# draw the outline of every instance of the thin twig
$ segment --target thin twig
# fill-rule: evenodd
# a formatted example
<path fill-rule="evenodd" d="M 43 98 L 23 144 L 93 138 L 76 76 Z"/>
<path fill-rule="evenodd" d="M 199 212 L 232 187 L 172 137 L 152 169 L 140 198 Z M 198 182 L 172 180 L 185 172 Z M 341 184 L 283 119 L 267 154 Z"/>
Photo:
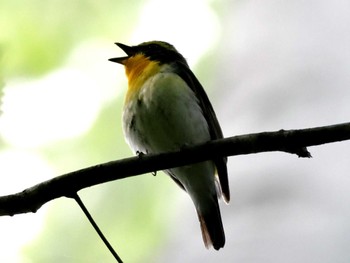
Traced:
<path fill-rule="evenodd" d="M 97 233 L 107 247 L 118 263 L 123 263 L 122 259 L 121 259 L 111 245 L 102 232 L 87 209 L 80 198 L 77 193 L 74 194 L 70 196 L 75 199 L 81 209 L 82 210 Z"/>

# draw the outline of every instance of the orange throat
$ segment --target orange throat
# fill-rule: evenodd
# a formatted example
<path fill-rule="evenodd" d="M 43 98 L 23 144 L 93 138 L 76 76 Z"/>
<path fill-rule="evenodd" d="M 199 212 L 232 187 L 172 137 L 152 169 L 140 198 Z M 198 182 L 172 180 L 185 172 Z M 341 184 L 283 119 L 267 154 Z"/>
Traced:
<path fill-rule="evenodd" d="M 139 54 L 134 56 L 127 59 L 124 63 L 125 68 L 128 81 L 128 90 L 126 99 L 130 98 L 132 95 L 137 94 L 140 89 L 146 80 L 150 77 L 158 73 L 160 67 L 158 62 L 150 60 L 142 54 Z"/>

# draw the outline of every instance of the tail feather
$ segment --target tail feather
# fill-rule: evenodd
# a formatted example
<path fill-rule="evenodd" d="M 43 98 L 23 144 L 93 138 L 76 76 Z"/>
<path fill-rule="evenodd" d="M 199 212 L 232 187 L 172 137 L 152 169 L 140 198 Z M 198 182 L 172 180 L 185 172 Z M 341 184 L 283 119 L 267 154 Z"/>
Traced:
<path fill-rule="evenodd" d="M 217 200 L 215 200 L 213 206 L 206 212 L 202 212 L 197 208 L 197 212 L 200 223 L 202 233 L 202 237 L 206 248 L 210 248 L 212 246 L 217 250 L 225 246 L 225 236 L 219 208 Z"/>
<path fill-rule="evenodd" d="M 213 243 L 211 239 L 203 217 L 198 213 L 198 217 L 200 222 L 200 224 L 202 235 L 203 241 L 205 245 L 205 246 L 208 250 L 212 245 L 212 243 Z"/>

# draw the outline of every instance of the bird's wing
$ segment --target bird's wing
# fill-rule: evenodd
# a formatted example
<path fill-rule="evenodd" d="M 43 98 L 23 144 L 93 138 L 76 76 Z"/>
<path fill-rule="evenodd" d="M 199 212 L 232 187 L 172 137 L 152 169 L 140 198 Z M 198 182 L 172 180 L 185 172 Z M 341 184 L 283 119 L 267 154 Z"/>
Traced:
<path fill-rule="evenodd" d="M 193 91 L 198 99 L 205 118 L 207 121 L 212 141 L 213 140 L 223 138 L 223 134 L 215 113 L 214 110 L 204 89 L 198 80 L 190 69 L 187 64 L 179 62 L 175 66 L 176 72 L 187 84 Z M 230 199 L 230 193 L 229 188 L 227 167 L 226 165 L 227 161 L 227 157 L 219 157 L 214 159 L 224 200 L 228 203 Z"/>

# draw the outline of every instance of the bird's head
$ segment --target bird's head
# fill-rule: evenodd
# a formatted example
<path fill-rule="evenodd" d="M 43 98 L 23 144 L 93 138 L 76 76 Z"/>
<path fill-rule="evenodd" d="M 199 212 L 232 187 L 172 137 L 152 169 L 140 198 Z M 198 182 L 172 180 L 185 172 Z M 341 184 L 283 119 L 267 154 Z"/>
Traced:
<path fill-rule="evenodd" d="M 148 41 L 150 42 L 145 42 L 135 46 L 130 46 L 120 43 L 114 43 L 119 47 L 127 54 L 127 56 L 108 59 L 111 61 L 125 65 L 130 58 L 137 56 L 144 57 L 152 61 L 158 62 L 159 64 L 163 64 L 178 61 L 184 62 L 185 60 L 183 56 L 174 48 L 174 46 L 166 42 L 160 41 Z"/>

